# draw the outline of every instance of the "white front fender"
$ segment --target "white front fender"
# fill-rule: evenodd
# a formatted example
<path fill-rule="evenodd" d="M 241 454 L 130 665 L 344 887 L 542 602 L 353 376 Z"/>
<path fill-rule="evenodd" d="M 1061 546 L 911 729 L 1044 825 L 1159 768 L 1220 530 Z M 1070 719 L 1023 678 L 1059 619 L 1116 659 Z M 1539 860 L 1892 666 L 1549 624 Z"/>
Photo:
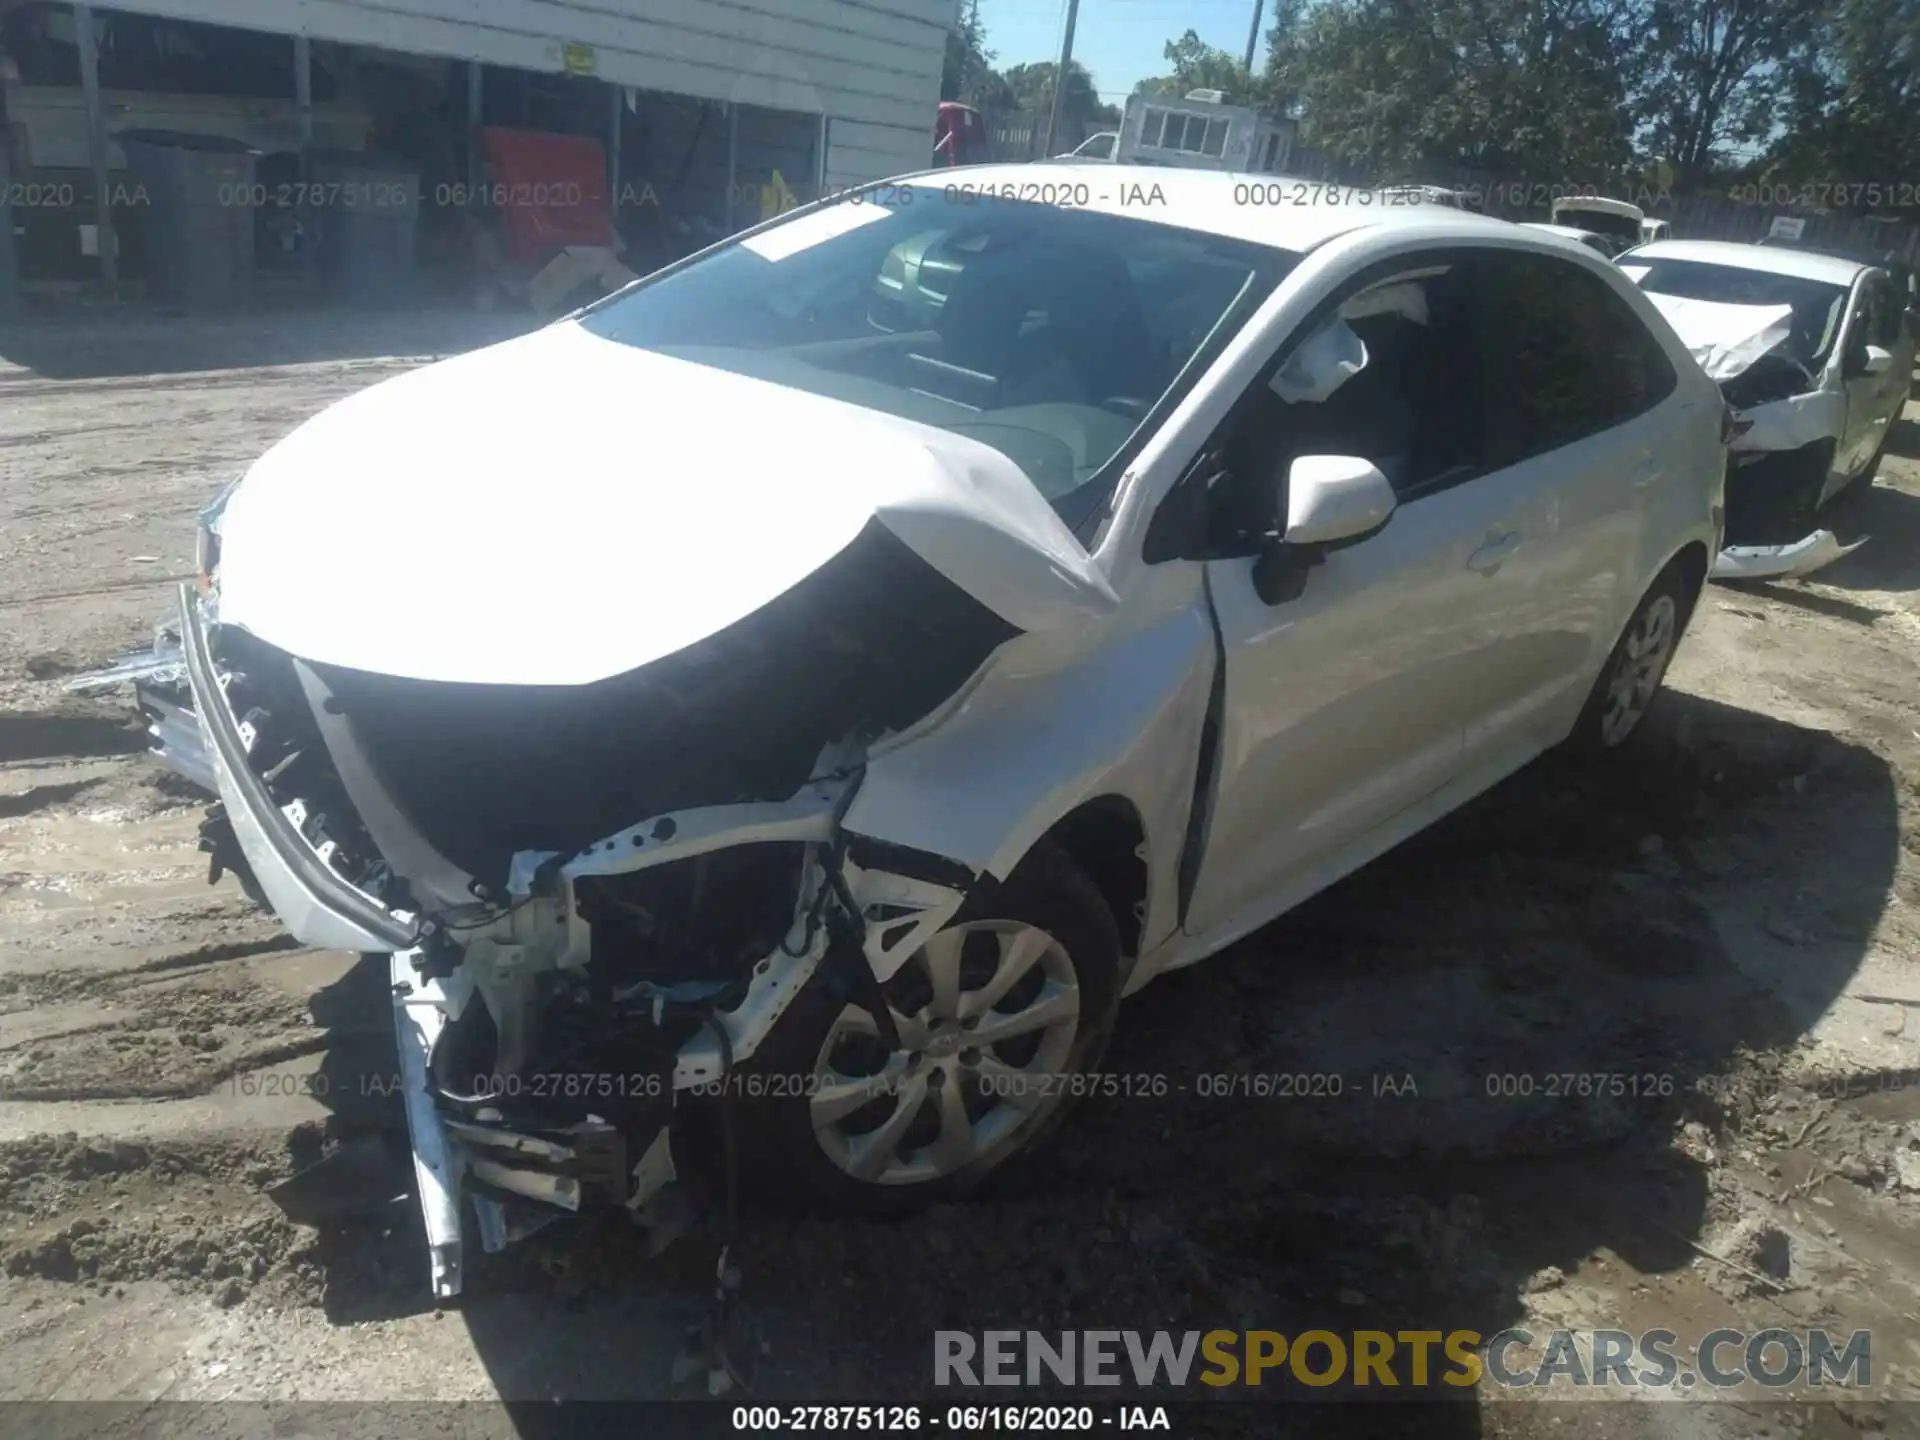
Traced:
<path fill-rule="evenodd" d="M 1080 803 L 1105 795 L 1121 795 L 1140 815 L 1150 854 L 1149 941 L 1173 928 L 1175 862 L 1192 802 L 1200 740 L 1215 663 L 1215 641 L 1202 598 L 1056 669 L 1037 664 L 1019 640 L 1004 647 L 956 708 L 925 730 L 871 753 L 862 784 L 842 823 L 846 832 L 944 857 L 1004 879 L 1037 840 Z"/>

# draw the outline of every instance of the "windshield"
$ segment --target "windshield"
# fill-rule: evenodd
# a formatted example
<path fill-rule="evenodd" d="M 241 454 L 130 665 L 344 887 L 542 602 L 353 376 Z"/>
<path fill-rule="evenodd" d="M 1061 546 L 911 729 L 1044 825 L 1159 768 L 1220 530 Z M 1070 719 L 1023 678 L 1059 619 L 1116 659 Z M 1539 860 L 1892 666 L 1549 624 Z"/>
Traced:
<path fill-rule="evenodd" d="M 1661 259 L 1632 254 L 1621 258 L 1622 270 L 1644 290 L 1689 299 L 1759 307 L 1790 306 L 1793 312 L 1790 337 L 1785 347 L 1809 369 L 1818 370 L 1836 340 L 1849 292 L 1843 286 L 1754 269 L 1689 260 Z"/>
<path fill-rule="evenodd" d="M 867 196 L 807 212 L 588 309 L 579 323 L 604 338 L 901 416 L 983 442 L 1011 459 L 1074 526 L 1096 510 L 1128 456 L 1298 259 L 1286 252 L 1132 218 L 975 196 L 972 203 L 949 199 L 950 186 L 887 186 Z"/>

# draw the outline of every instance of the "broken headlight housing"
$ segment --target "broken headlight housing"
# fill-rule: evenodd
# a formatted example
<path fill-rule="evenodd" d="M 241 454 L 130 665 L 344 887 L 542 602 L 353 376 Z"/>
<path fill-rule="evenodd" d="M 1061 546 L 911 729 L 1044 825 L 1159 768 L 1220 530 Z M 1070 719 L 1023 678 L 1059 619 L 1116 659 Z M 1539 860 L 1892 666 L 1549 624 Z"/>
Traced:
<path fill-rule="evenodd" d="M 215 590 L 220 547 L 221 518 L 230 499 L 245 476 L 230 481 L 197 515 L 195 559 L 198 590 L 202 596 L 211 596 Z"/>

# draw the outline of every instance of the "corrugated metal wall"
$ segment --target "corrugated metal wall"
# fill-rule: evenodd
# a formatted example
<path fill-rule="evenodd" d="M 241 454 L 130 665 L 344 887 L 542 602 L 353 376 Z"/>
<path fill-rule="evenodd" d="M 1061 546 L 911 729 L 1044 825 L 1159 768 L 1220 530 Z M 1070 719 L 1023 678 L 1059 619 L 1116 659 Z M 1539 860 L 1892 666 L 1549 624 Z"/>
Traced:
<path fill-rule="evenodd" d="M 851 184 L 928 166 L 947 30 L 955 20 L 957 0 L 126 0 L 115 8 L 395 50 L 554 73 L 588 64 L 597 78 L 643 89 L 831 118 L 827 184 Z"/>

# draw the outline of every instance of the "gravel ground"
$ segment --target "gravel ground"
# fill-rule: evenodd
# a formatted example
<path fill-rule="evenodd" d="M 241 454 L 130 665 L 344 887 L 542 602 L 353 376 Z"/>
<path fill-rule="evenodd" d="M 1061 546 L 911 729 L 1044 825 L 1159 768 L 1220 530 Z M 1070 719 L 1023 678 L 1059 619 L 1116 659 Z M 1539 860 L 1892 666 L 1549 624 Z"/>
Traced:
<path fill-rule="evenodd" d="M 1718 1326 L 1872 1328 L 1879 1405 L 1771 1410 L 1743 1392 L 1737 1406 L 1460 1404 L 1404 1422 L 1420 1436 L 1567 1434 L 1726 1436 L 1916 1433 L 1920 1374 L 1920 421 L 1907 419 L 1873 488 L 1843 501 L 1841 528 L 1876 538 L 1813 582 L 1711 589 L 1633 764 L 1595 772 L 1546 761 L 1215 961 L 1159 982 L 1125 1012 L 1109 1071 L 1137 1074 L 1341 1074 L 1338 1098 L 1117 1098 L 1086 1102 L 1050 1147 L 981 1200 L 890 1224 L 747 1217 L 732 1252 L 745 1278 L 730 1349 L 754 1399 L 919 1396 L 935 1328 L 1345 1328 L 1662 1327 L 1694 1340 Z M 323 1231 L 290 1224 L 261 1191 L 349 1136 L 394 1124 L 382 977 L 352 957 L 293 949 L 195 849 L 198 802 L 148 764 L 122 701 L 67 696 L 61 680 L 139 644 L 190 561 L 194 509 L 267 444 L 328 402 L 417 361 L 502 334 L 499 318 L 429 315 L 198 324 L 117 319 L 17 328 L 0 349 L 0 1070 L 0 1399 L 523 1400 L 675 1396 L 674 1362 L 711 1289 L 714 1239 L 698 1233 L 657 1258 L 621 1228 L 553 1229 L 472 1269 L 458 1309 L 431 1306 L 412 1210 Z M 1671 1076 L 1640 1099 L 1489 1096 L 1485 1077 L 1573 1072 Z M 1233 1407 L 1221 1414 L 1257 1433 L 1383 1434 L 1383 1411 L 1355 1406 L 1315 1418 Z"/>

